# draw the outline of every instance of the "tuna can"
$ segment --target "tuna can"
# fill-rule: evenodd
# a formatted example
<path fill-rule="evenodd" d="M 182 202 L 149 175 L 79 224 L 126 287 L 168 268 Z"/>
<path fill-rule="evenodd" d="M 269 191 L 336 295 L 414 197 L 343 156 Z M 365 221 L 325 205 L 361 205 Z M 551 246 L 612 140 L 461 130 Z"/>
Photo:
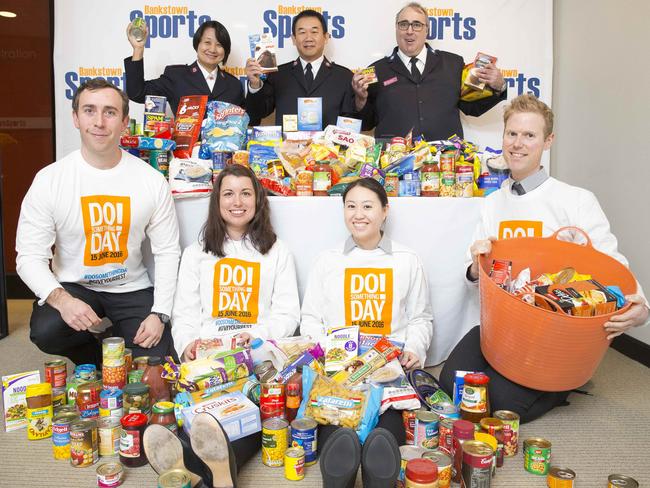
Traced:
<path fill-rule="evenodd" d="M 490 488 L 491 483 L 493 460 L 493 450 L 488 444 L 478 441 L 467 440 L 462 444 L 462 450 L 461 486 L 476 488 Z"/>
<path fill-rule="evenodd" d="M 438 447 L 438 435 L 439 431 L 438 427 L 439 421 L 439 417 L 436 413 L 426 410 L 417 411 L 416 417 L 414 439 L 414 445 L 428 449 L 434 449 Z"/>
<path fill-rule="evenodd" d="M 54 459 L 59 460 L 70 460 L 70 425 L 79 419 L 77 412 L 63 412 L 55 414 L 52 423 L 52 431 L 53 451 Z"/>
<path fill-rule="evenodd" d="M 548 488 L 573 488 L 576 475 L 574 471 L 570 469 L 553 466 L 549 469 L 547 480 Z"/>
<path fill-rule="evenodd" d="M 300 447 L 292 447 L 287 449 L 284 456 L 284 470 L 286 479 L 294 481 L 299 481 L 303 479 L 305 475 L 304 471 L 305 461 L 305 451 Z"/>
<path fill-rule="evenodd" d="M 158 479 L 158 488 L 191 488 L 191 476 L 189 472 L 182 468 L 175 468 L 162 472 Z"/>
<path fill-rule="evenodd" d="M 451 484 L 452 472 L 452 460 L 450 455 L 446 452 L 440 449 L 436 450 L 423 452 L 422 458 L 430 459 L 436 463 L 438 468 L 438 488 L 449 488 Z"/>
<path fill-rule="evenodd" d="M 550 465 L 551 449 L 551 442 L 542 438 L 530 438 L 524 441 L 524 466 L 527 471 L 533 474 L 544 476 L 548 474 Z"/>
<path fill-rule="evenodd" d="M 453 443 L 453 424 L 455 421 L 455 419 L 449 418 L 441 418 L 439 425 L 439 448 L 442 449 L 448 453 L 452 453 Z"/>
<path fill-rule="evenodd" d="M 432 411 L 439 415 L 440 419 L 444 419 L 447 418 L 455 420 L 460 419 L 460 414 L 458 409 L 453 403 L 447 402 L 439 402 L 431 405 L 430 407 Z"/>
<path fill-rule="evenodd" d="M 288 422 L 281 418 L 274 417 L 263 421 L 262 428 L 262 462 L 266 465 L 272 467 L 278 467 L 283 465 L 285 452 L 288 446 Z"/>
<path fill-rule="evenodd" d="M 45 381 L 51 384 L 53 389 L 65 388 L 66 384 L 67 370 L 67 364 L 65 360 L 60 359 L 45 362 Z"/>
<path fill-rule="evenodd" d="M 619 488 L 623 487 L 628 488 L 638 488 L 639 484 L 636 480 L 628 476 L 617 474 L 612 474 L 608 476 L 608 488 Z"/>
<path fill-rule="evenodd" d="M 70 459 L 72 467 L 87 467 L 97 462 L 98 458 L 97 424 L 94 420 L 86 419 L 81 419 L 70 424 Z"/>
<path fill-rule="evenodd" d="M 304 451 L 304 464 L 308 466 L 316 463 L 317 453 L 317 423 L 313 419 L 307 418 L 295 419 L 291 424 L 291 447 L 301 447 Z"/>
<path fill-rule="evenodd" d="M 96 470 L 97 476 L 97 484 L 98 488 L 112 488 L 120 486 L 122 484 L 124 471 L 122 466 L 120 463 L 112 462 L 100 464 Z"/>
<path fill-rule="evenodd" d="M 504 457 L 513 457 L 518 451 L 518 441 L 520 418 L 518 414 L 514 412 L 505 410 L 500 410 L 493 412 L 493 417 L 499 419 L 503 422 L 504 442 Z M 509 430 L 511 434 L 507 434 Z"/>
<path fill-rule="evenodd" d="M 111 417 L 104 417 L 97 420 L 99 443 L 99 455 L 102 457 L 115 456 L 119 454 L 119 449 L 121 434 L 121 425 L 118 419 Z"/>
<path fill-rule="evenodd" d="M 405 488 L 405 474 L 406 466 L 409 461 L 413 459 L 421 458 L 426 451 L 424 448 L 412 445 L 403 445 L 399 447 L 401 460 L 400 465 L 400 471 L 398 477 L 396 481 L 396 487 L 401 488 Z"/>

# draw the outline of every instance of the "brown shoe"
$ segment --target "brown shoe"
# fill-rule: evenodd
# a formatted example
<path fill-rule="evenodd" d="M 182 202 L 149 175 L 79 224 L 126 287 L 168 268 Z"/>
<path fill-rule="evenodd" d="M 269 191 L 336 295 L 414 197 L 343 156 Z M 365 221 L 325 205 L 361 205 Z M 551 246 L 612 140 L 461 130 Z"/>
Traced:
<path fill-rule="evenodd" d="M 193 420 L 190 433 L 191 446 L 194 453 L 211 469 L 214 488 L 231 488 L 236 486 L 237 474 L 236 464 L 233 451 L 227 436 L 220 423 L 211 415 L 207 413 L 198 413 Z"/>
<path fill-rule="evenodd" d="M 159 474 L 171 469 L 182 468 L 189 472 L 191 477 L 191 486 L 194 487 L 201 483 L 201 479 L 198 475 L 186 469 L 183 459 L 183 449 L 180 441 L 170 430 L 160 425 L 155 424 L 147 426 L 143 436 L 143 445 L 148 460 L 153 469 Z"/>

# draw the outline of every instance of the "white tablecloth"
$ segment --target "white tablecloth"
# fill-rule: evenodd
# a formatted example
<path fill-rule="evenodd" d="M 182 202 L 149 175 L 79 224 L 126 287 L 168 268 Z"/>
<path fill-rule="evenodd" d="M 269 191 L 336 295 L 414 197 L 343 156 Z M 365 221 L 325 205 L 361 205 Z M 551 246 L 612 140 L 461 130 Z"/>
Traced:
<path fill-rule="evenodd" d="M 401 197 L 390 199 L 390 208 L 386 230 L 391 238 L 415 250 L 421 258 L 426 269 L 431 298 L 434 320 L 434 336 L 427 355 L 427 365 L 435 365 L 445 360 L 453 347 L 472 326 L 479 324 L 478 291 L 466 283 L 465 277 L 464 260 L 480 211 L 483 199 Z M 344 242 L 348 235 L 343 219 L 341 197 L 270 197 L 272 221 L 276 234 L 290 247 L 295 259 L 300 297 L 302 298 L 312 262 L 320 251 L 334 247 Z M 179 221 L 181 245 L 183 249 L 196 239 L 207 216 L 208 198 L 177 199 L 176 206 Z"/>

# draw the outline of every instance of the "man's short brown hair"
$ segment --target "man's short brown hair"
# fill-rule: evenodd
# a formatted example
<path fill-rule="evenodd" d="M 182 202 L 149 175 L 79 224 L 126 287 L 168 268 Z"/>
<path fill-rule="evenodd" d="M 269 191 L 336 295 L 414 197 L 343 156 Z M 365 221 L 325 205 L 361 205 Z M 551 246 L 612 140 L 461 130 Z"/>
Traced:
<path fill-rule="evenodd" d="M 516 113 L 536 113 L 542 116 L 544 120 L 544 137 L 545 139 L 553 132 L 554 116 L 553 112 L 550 107 L 533 95 L 529 93 L 514 98 L 506 107 L 504 111 L 504 129 L 510 116 Z"/>
<path fill-rule="evenodd" d="M 78 113 L 80 94 L 86 90 L 93 91 L 106 88 L 114 89 L 120 96 L 122 100 L 122 118 L 128 117 L 129 111 L 129 100 L 127 95 L 123 91 L 113 84 L 102 78 L 97 77 L 89 80 L 81 84 L 75 93 L 72 102 L 73 112 Z"/>

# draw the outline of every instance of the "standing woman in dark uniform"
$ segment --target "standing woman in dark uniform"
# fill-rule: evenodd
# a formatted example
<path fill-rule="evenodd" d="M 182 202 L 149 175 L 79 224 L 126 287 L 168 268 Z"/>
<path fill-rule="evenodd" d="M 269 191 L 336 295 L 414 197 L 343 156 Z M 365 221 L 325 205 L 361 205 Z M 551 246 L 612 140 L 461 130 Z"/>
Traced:
<path fill-rule="evenodd" d="M 193 46 L 197 54 L 197 60 L 189 65 L 180 64 L 167 66 L 159 78 L 145 81 L 143 56 L 148 34 L 147 25 L 143 26 L 145 34 L 141 41 L 131 34 L 130 23 L 127 29 L 127 37 L 133 48 L 133 55 L 124 60 L 126 75 L 126 91 L 130 100 L 140 103 L 144 103 L 146 95 L 161 95 L 166 97 L 175 115 L 180 97 L 191 95 L 207 95 L 209 100 L 218 100 L 243 106 L 244 100 L 243 88 L 238 79 L 226 72 L 219 65 L 225 64 L 231 51 L 231 41 L 227 29 L 217 21 L 207 21 L 198 28 L 193 38 Z"/>

